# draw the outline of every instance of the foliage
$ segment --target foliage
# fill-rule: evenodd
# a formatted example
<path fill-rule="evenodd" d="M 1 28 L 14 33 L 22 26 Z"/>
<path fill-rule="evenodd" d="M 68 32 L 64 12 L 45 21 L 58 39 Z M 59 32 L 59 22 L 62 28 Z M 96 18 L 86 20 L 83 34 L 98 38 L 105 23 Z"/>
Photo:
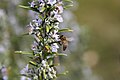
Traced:
<path fill-rule="evenodd" d="M 63 47 L 63 51 L 65 51 L 67 47 L 68 43 L 67 37 L 66 37 L 63 35 L 61 35 L 61 32 L 73 31 L 67 28 L 61 29 L 60 30 L 59 25 L 62 21 L 63 23 L 63 19 L 61 15 L 63 12 L 64 8 L 67 8 L 68 4 L 69 6 L 69 1 L 71 4 L 71 0 L 52 0 L 34 0 L 31 2 L 29 2 L 29 6 L 24 6 L 20 5 L 19 7 L 21 7 L 30 10 L 34 11 L 36 14 L 36 18 L 30 22 L 28 26 L 27 27 L 28 33 L 26 34 L 33 36 L 34 40 L 33 42 L 32 49 L 31 47 L 32 52 L 22 51 L 16 51 L 15 53 L 25 54 L 29 54 L 30 55 L 29 59 L 30 58 L 29 64 L 25 65 L 27 66 L 21 70 L 21 74 L 22 74 L 21 80 L 27 79 L 32 80 L 51 80 L 56 79 L 59 75 L 64 74 L 68 73 L 67 72 L 59 73 L 57 71 L 57 67 L 59 63 L 54 61 L 56 57 L 61 56 L 66 56 L 66 54 L 63 54 L 58 52 L 59 46 L 60 45 L 64 46 Z"/>

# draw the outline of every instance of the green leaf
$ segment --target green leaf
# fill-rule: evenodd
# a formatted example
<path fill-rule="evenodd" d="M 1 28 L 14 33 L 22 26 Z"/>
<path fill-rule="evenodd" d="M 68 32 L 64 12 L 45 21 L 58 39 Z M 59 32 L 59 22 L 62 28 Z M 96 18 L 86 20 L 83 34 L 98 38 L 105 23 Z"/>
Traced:
<path fill-rule="evenodd" d="M 40 12 L 44 12 L 46 8 L 44 7 L 42 7 L 40 11 Z"/>
<path fill-rule="evenodd" d="M 44 17 L 41 15 L 39 15 L 39 18 L 43 20 L 44 20 Z"/>
<path fill-rule="evenodd" d="M 48 34 L 54 30 L 56 29 L 52 27 L 50 27 L 50 29 L 48 33 Z"/>
<path fill-rule="evenodd" d="M 55 6 L 51 6 L 50 10 L 48 11 L 52 11 L 57 8 Z"/>
<path fill-rule="evenodd" d="M 73 30 L 66 28 L 58 30 L 58 32 L 73 32 Z"/>
<path fill-rule="evenodd" d="M 53 67 L 61 65 L 59 64 L 61 63 L 57 63 L 53 65 L 50 65 L 50 67 Z"/>
<path fill-rule="evenodd" d="M 20 76 L 24 76 L 29 78 L 30 76 L 27 74 L 20 74 Z"/>
<path fill-rule="evenodd" d="M 68 2 L 73 3 L 73 1 L 71 0 L 63 0 L 63 2 Z"/>
<path fill-rule="evenodd" d="M 30 8 L 30 10 L 32 10 L 36 12 L 40 13 L 39 10 L 38 10 L 35 8 Z"/>
<path fill-rule="evenodd" d="M 66 75 L 70 72 L 69 71 L 65 71 L 65 72 L 58 74 L 57 73 L 57 77 L 61 76 Z"/>
<path fill-rule="evenodd" d="M 28 9 L 32 9 L 28 6 L 19 5 L 20 8 Z"/>
<path fill-rule="evenodd" d="M 21 36 L 25 36 L 30 34 L 28 33 L 25 33 L 21 34 Z"/>
<path fill-rule="evenodd" d="M 39 10 L 35 9 L 37 8 L 32 8 L 28 6 L 19 5 L 19 7 L 30 10 L 32 10 L 39 13 Z"/>
<path fill-rule="evenodd" d="M 29 65 L 30 64 L 34 66 L 38 66 L 36 65 L 38 64 L 32 61 L 29 61 Z"/>
<path fill-rule="evenodd" d="M 49 32 L 50 28 L 51 27 L 47 26 L 46 27 L 47 34 Z"/>
<path fill-rule="evenodd" d="M 46 80 L 47 76 L 45 69 L 43 71 L 43 76 Z"/>
<path fill-rule="evenodd" d="M 64 9 L 67 9 L 73 6 L 74 5 L 71 4 L 64 6 Z"/>
<path fill-rule="evenodd" d="M 25 51 L 15 51 L 16 54 L 33 54 L 33 53 Z"/>

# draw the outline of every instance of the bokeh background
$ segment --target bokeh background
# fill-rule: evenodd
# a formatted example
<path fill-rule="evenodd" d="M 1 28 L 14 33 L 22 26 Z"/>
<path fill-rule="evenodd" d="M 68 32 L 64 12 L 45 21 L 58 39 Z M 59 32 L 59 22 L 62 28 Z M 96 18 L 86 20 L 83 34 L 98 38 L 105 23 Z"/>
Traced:
<path fill-rule="evenodd" d="M 67 76 L 60 77 L 59 80 L 120 80 L 120 34 L 120 0 L 75 0 L 74 3 L 74 7 L 72 7 L 67 13 L 66 11 L 66 15 L 69 14 L 68 21 L 72 19 L 68 24 L 72 22 L 74 22 L 75 23 L 71 24 L 74 31 L 71 35 L 76 38 L 75 39 L 75 43 L 74 41 L 69 44 L 71 44 L 69 48 L 65 53 L 69 53 L 68 57 L 64 57 L 60 59 L 61 61 L 62 69 L 70 71 L 69 72 Z M 0 67 L 4 64 L 7 68 L 8 73 L 9 77 L 9 80 L 17 80 L 20 78 L 19 73 L 21 69 L 25 66 L 28 61 L 28 59 L 26 59 L 28 55 L 19 55 L 14 53 L 14 51 L 18 50 L 29 51 L 32 43 L 32 38 L 29 36 L 22 36 L 22 34 L 26 32 L 26 28 L 25 26 L 31 21 L 33 17 L 31 17 L 32 13 L 29 11 L 22 9 L 18 7 L 19 4 L 26 5 L 28 5 L 29 0 L 0 0 Z"/>

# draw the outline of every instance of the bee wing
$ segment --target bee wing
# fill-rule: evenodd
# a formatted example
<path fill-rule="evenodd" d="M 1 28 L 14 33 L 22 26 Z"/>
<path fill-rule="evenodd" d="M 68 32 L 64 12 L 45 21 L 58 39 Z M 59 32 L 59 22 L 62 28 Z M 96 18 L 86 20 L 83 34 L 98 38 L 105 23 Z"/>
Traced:
<path fill-rule="evenodd" d="M 73 37 L 72 37 L 66 39 L 70 42 L 75 40 L 74 39 Z"/>

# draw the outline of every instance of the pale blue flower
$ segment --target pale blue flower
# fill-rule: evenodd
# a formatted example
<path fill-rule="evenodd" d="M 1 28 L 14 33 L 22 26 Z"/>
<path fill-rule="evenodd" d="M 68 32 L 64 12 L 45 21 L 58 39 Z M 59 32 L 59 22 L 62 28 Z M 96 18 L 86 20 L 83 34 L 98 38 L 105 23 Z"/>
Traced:
<path fill-rule="evenodd" d="M 42 24 L 42 19 L 36 18 L 38 19 L 33 20 L 33 22 L 34 22 L 36 26 L 39 26 Z M 37 27 L 36 27 L 36 28 L 37 28 Z"/>
<path fill-rule="evenodd" d="M 30 7 L 33 7 L 34 8 L 36 4 L 35 3 L 34 1 L 30 3 Z"/>
<path fill-rule="evenodd" d="M 53 35 L 52 33 L 52 37 L 56 40 L 54 41 L 59 41 L 59 35 L 57 34 L 58 32 L 58 30 L 54 30 Z"/>
<path fill-rule="evenodd" d="M 47 66 L 46 62 L 47 64 L 46 60 L 42 60 L 42 62 L 41 62 L 43 67 L 46 67 Z"/>
<path fill-rule="evenodd" d="M 27 26 L 28 32 L 30 35 L 33 34 L 38 33 L 36 31 L 40 29 L 40 25 L 42 24 L 42 19 L 38 19 L 40 18 L 33 20 L 31 21 L 33 22 L 29 22 L 31 23 Z"/>
<path fill-rule="evenodd" d="M 56 44 L 58 43 L 53 43 L 51 47 L 52 47 L 52 52 L 57 52 L 59 50 L 56 50 L 60 47 Z"/>
<path fill-rule="evenodd" d="M 45 1 L 42 0 L 38 0 L 39 3 L 43 3 Z"/>
<path fill-rule="evenodd" d="M 21 76 L 20 80 L 33 80 L 29 78 L 24 76 Z"/>
<path fill-rule="evenodd" d="M 39 12 L 43 12 L 45 9 L 45 3 L 43 2 L 39 4 L 37 10 L 39 10 Z"/>
<path fill-rule="evenodd" d="M 60 2 L 56 4 L 55 3 L 56 11 L 56 12 L 61 13 L 63 13 L 63 8 L 62 4 L 64 3 Z"/>
<path fill-rule="evenodd" d="M 48 0 L 48 4 L 53 5 L 58 1 L 55 0 Z"/>
<path fill-rule="evenodd" d="M 8 80 L 8 74 L 7 76 L 8 72 L 7 74 L 7 69 L 4 65 L 1 70 L 2 75 L 2 79 L 4 80 Z"/>
<path fill-rule="evenodd" d="M 29 72 L 29 64 L 27 64 L 25 68 L 23 68 L 20 72 L 21 74 L 25 74 Z M 31 80 L 31 79 L 25 76 L 21 76 L 21 79 L 19 80 Z"/>
<path fill-rule="evenodd" d="M 31 49 L 34 51 L 38 50 L 37 49 L 38 43 L 35 41 L 34 41 Z"/>
<path fill-rule="evenodd" d="M 54 25 L 55 30 L 56 29 L 59 29 L 59 22 L 56 22 Z"/>
<path fill-rule="evenodd" d="M 62 22 L 63 22 L 63 19 L 61 15 L 55 15 L 54 17 L 57 21 Z"/>
<path fill-rule="evenodd" d="M 24 67 L 26 68 L 24 68 L 19 72 L 22 74 L 26 74 L 27 73 L 29 68 L 29 64 L 28 64 Z"/>

